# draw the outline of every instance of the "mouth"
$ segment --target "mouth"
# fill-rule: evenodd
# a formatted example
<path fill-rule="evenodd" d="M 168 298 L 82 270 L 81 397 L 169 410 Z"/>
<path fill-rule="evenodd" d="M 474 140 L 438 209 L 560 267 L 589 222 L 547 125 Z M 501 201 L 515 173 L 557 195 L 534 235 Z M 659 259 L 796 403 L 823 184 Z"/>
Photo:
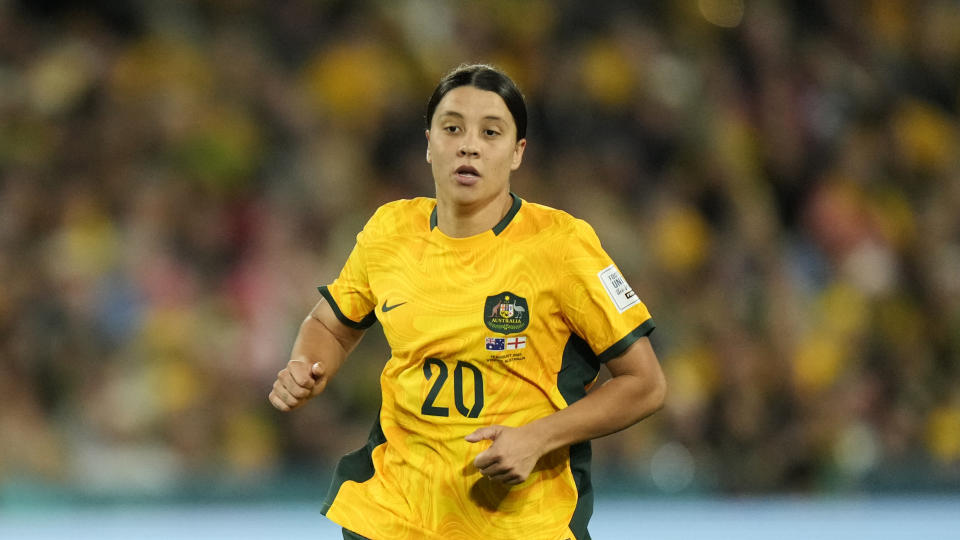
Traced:
<path fill-rule="evenodd" d="M 468 165 L 462 165 L 455 170 L 455 175 L 459 183 L 466 185 L 471 185 L 477 182 L 481 176 L 477 169 Z"/>

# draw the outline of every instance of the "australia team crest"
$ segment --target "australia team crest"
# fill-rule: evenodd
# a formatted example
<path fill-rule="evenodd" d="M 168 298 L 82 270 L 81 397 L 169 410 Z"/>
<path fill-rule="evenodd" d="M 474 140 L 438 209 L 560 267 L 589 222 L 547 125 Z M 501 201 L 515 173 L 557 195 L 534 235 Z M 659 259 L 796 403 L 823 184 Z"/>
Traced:
<path fill-rule="evenodd" d="M 492 331 L 504 334 L 517 333 L 527 328 L 529 321 L 528 305 L 527 300 L 508 291 L 486 298 L 484 312 L 484 324 Z"/>

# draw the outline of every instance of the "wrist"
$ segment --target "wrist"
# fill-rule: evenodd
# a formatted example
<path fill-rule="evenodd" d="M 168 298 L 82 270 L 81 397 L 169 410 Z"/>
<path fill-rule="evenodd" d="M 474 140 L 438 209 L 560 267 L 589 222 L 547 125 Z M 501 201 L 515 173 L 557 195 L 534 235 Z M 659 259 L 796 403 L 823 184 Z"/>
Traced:
<path fill-rule="evenodd" d="M 558 441 L 558 434 L 555 428 L 556 422 L 552 421 L 552 417 L 555 413 L 549 416 L 537 419 L 524 426 L 525 429 L 536 443 L 537 452 L 540 457 L 562 446 L 562 441 Z"/>

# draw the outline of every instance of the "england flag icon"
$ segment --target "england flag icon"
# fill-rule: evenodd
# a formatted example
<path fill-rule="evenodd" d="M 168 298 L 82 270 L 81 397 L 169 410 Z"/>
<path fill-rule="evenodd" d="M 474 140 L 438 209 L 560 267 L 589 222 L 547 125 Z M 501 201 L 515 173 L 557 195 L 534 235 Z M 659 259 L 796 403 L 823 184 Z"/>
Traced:
<path fill-rule="evenodd" d="M 517 337 L 506 338 L 505 349 L 510 350 L 521 349 L 526 347 L 526 336 L 517 336 Z"/>

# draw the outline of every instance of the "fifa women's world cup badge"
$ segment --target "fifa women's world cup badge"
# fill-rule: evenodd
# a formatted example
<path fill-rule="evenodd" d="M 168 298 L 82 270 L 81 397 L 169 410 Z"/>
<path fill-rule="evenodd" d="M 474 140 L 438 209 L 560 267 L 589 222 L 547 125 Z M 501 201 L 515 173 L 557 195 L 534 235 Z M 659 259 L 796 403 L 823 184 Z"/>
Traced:
<path fill-rule="evenodd" d="M 528 305 L 527 300 L 508 291 L 486 298 L 484 313 L 484 324 L 492 331 L 504 334 L 517 333 L 527 328 L 529 321 Z"/>

